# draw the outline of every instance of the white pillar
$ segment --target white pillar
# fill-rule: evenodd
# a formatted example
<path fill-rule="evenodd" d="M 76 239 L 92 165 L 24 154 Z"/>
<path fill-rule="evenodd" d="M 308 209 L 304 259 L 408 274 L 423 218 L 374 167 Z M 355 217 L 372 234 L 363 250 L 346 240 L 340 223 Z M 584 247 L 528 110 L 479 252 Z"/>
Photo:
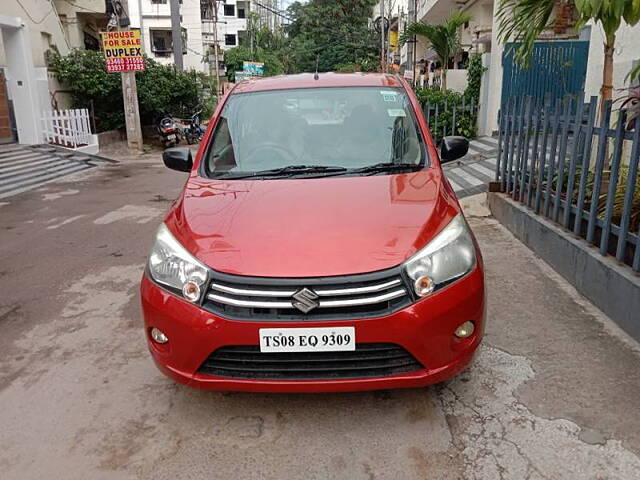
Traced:
<path fill-rule="evenodd" d="M 481 79 L 480 100 L 479 98 L 480 107 L 478 119 L 478 132 L 482 135 L 487 135 L 486 132 L 490 130 L 487 123 L 489 117 L 488 113 L 489 113 L 490 83 L 491 59 L 493 54 L 489 53 L 482 53 L 482 64 L 486 69 L 482 75 Z"/>
<path fill-rule="evenodd" d="M 0 24 L 6 60 L 7 74 L 7 86 L 13 105 L 19 144 L 37 144 L 43 141 L 42 129 L 40 124 L 41 108 L 38 92 L 36 71 L 34 66 L 29 28 L 19 18 L 0 16 Z"/>
<path fill-rule="evenodd" d="M 493 13 L 492 35 L 491 56 L 489 75 L 489 89 L 485 122 L 483 131 L 478 132 L 482 135 L 489 135 L 498 130 L 498 112 L 500 108 L 502 89 L 503 71 L 502 64 L 503 46 L 498 39 L 498 25 L 496 13 L 498 10 L 501 0 L 494 0 Z"/>

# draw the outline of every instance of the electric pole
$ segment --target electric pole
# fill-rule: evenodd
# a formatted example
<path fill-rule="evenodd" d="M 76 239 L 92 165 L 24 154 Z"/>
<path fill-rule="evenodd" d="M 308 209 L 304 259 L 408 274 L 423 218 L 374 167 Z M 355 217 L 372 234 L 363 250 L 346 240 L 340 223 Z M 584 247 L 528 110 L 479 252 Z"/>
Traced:
<path fill-rule="evenodd" d="M 140 151 L 144 151 L 141 122 L 140 120 L 139 109 L 135 71 L 121 72 L 121 82 L 125 120 L 125 125 L 127 136 L 127 144 L 129 148 L 134 148 Z M 114 8 L 114 13 L 116 20 L 116 31 L 122 31 L 120 11 Z M 123 24 L 129 25 L 128 19 Z"/>
<path fill-rule="evenodd" d="M 180 18 L 180 7 L 179 0 L 170 0 L 172 33 L 172 45 L 175 68 L 181 72 L 183 69 L 183 57 L 182 32 Z"/>
<path fill-rule="evenodd" d="M 218 5 L 217 0 L 209 0 L 211 5 L 213 9 L 214 18 L 213 22 L 214 28 L 213 27 L 214 45 L 215 68 L 216 94 L 216 99 L 219 100 L 220 92 L 221 91 L 220 86 L 219 63 L 218 56 L 219 52 L 217 31 L 218 19 Z"/>
<path fill-rule="evenodd" d="M 385 0 L 380 0 L 381 16 L 380 28 L 381 34 L 381 69 L 383 73 L 386 72 L 386 63 L 385 32 Z"/>
<path fill-rule="evenodd" d="M 143 151 L 143 146 L 142 131 L 139 110 L 136 79 L 135 72 L 121 72 L 121 80 L 125 118 L 125 123 L 127 135 L 127 141 L 128 147 Z"/>
<path fill-rule="evenodd" d="M 417 63 L 417 37 L 415 34 L 413 37 L 412 64 L 413 78 L 413 85 L 416 86 L 417 78 L 416 70 L 417 66 L 416 61 Z M 417 15 L 418 11 L 417 0 L 413 0 L 413 22 L 417 22 Z"/>

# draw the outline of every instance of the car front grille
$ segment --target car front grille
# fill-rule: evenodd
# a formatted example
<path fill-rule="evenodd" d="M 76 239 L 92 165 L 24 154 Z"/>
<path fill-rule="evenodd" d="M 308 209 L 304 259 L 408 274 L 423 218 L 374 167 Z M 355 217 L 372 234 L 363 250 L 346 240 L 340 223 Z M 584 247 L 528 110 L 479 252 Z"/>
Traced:
<path fill-rule="evenodd" d="M 380 316 L 391 313 L 409 304 L 412 300 L 408 292 L 400 268 L 369 274 L 333 277 L 288 279 L 284 278 L 248 277 L 214 273 L 203 306 L 208 310 L 227 318 L 246 320 L 311 320 L 357 318 Z"/>
<path fill-rule="evenodd" d="M 313 379 L 332 379 L 382 377 L 416 371 L 424 368 L 409 352 L 399 345 L 383 343 L 361 343 L 356 345 L 355 351 L 332 352 L 309 352 L 261 353 L 258 346 L 228 346 L 220 348 L 211 354 L 197 371 L 202 374 L 230 378 L 255 379 L 271 379 L 275 380 L 290 379 L 308 380 Z"/>

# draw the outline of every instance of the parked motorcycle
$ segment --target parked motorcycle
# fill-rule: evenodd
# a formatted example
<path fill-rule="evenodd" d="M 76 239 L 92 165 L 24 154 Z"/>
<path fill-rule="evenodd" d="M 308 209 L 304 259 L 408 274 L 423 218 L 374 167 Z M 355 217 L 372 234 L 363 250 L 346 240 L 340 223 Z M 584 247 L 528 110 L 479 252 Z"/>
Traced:
<path fill-rule="evenodd" d="M 204 127 L 200 124 L 200 117 L 202 110 L 198 109 L 189 119 L 183 119 L 183 128 L 182 132 L 188 144 L 199 143 L 202 139 L 204 135 L 205 131 Z"/>
<path fill-rule="evenodd" d="M 165 149 L 179 144 L 180 140 L 180 132 L 178 127 L 177 129 L 176 123 L 172 117 L 168 116 L 164 116 L 159 122 L 157 126 L 157 130 L 159 135 L 160 141 Z"/>

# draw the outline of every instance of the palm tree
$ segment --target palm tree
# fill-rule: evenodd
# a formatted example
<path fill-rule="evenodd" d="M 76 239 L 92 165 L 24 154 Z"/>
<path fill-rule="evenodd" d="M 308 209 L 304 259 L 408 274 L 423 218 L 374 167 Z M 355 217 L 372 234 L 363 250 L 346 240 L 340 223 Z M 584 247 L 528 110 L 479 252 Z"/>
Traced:
<path fill-rule="evenodd" d="M 516 58 L 524 65 L 528 64 L 533 52 L 534 43 L 541 33 L 552 25 L 554 21 L 554 11 L 567 6 L 574 8 L 578 15 L 577 28 L 584 26 L 590 19 L 602 27 L 604 34 L 604 61 L 601 91 L 602 102 L 612 97 L 613 83 L 613 55 L 615 47 L 616 33 L 623 19 L 628 25 L 633 26 L 640 21 L 640 1 L 636 0 L 502 0 L 497 13 L 499 28 L 498 34 L 501 42 L 514 41 L 520 44 L 516 48 Z"/>
<path fill-rule="evenodd" d="M 425 37 L 431 47 L 437 55 L 442 66 L 442 89 L 445 90 L 447 86 L 447 70 L 449 59 L 460 51 L 460 40 L 459 29 L 462 25 L 471 20 L 471 16 L 468 12 L 458 11 L 453 11 L 441 24 L 433 25 L 422 22 L 417 22 L 409 24 L 400 39 L 401 43 L 406 43 L 412 37 L 416 35 Z"/>

